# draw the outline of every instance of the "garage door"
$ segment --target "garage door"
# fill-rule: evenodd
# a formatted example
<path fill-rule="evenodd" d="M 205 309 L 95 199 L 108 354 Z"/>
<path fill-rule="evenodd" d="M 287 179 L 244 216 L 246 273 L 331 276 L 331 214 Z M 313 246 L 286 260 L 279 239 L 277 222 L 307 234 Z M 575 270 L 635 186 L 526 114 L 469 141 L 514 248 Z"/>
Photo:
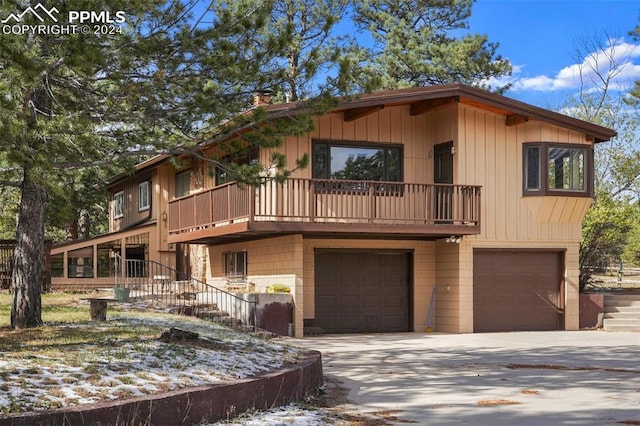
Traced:
<path fill-rule="evenodd" d="M 563 270 L 563 252 L 519 251 L 502 251 L 474 250 L 474 332 L 511 331 L 541 331 L 561 329 L 563 320 L 561 313 L 563 305 L 561 293 Z"/>
<path fill-rule="evenodd" d="M 315 254 L 315 325 L 322 327 L 326 333 L 393 332 L 409 331 L 410 254 L 405 252 L 387 252 L 383 253 L 322 251 Z"/>

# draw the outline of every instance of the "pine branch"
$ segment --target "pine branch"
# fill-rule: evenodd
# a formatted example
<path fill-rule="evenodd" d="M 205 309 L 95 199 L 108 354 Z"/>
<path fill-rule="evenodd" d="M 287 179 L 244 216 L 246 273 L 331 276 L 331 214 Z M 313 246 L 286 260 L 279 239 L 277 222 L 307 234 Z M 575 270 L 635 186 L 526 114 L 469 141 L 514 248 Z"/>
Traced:
<path fill-rule="evenodd" d="M 70 170 L 77 170 L 87 168 L 104 166 L 113 164 L 124 159 L 139 156 L 151 156 L 167 154 L 167 150 L 157 149 L 142 149 L 138 150 L 134 150 L 113 154 L 111 157 L 98 160 L 93 160 L 81 161 L 83 160 L 74 161 L 54 162 L 50 165 L 55 168 Z"/>

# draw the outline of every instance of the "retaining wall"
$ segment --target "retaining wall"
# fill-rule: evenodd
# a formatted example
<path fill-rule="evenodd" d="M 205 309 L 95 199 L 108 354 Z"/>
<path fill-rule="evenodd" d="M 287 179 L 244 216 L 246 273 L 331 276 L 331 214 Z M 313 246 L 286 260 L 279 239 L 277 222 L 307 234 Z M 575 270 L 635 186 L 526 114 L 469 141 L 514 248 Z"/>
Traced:
<path fill-rule="evenodd" d="M 321 352 L 309 351 L 301 357 L 296 365 L 288 366 L 280 370 L 253 378 L 180 390 L 167 393 L 119 401 L 47 411 L 0 417 L 0 426 L 17 426 L 36 425 L 40 426 L 81 425 L 169 425 L 198 424 L 204 422 L 212 422 L 232 417 L 247 410 L 268 408 L 302 400 L 307 395 L 317 390 L 323 383 Z"/>

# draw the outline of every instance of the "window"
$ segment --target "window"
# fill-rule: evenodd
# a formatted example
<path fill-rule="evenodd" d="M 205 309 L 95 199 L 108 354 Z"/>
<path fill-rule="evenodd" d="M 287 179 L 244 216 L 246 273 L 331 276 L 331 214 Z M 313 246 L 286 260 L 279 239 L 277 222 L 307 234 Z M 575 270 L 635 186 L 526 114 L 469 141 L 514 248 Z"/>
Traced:
<path fill-rule="evenodd" d="M 232 181 L 230 174 L 228 169 L 223 169 L 222 167 L 216 166 L 215 169 L 215 186 L 219 186 L 227 183 Z"/>
<path fill-rule="evenodd" d="M 231 252 L 223 254 L 224 270 L 225 277 L 236 280 L 246 280 L 247 276 L 247 251 L 241 251 L 239 252 Z"/>
<path fill-rule="evenodd" d="M 347 180 L 352 181 L 373 181 L 402 182 L 402 146 L 389 144 L 343 143 L 339 143 L 315 141 L 313 147 L 313 159 L 312 174 L 315 179 Z M 350 184 L 331 185 L 332 189 L 347 189 L 352 190 L 356 189 L 367 190 L 368 185 L 350 183 Z"/>
<path fill-rule="evenodd" d="M 577 191 L 585 191 L 585 149 L 556 148 L 550 147 L 548 159 L 549 184 L 548 189 L 554 189 Z"/>
<path fill-rule="evenodd" d="M 121 252 L 121 240 L 115 240 L 103 243 L 97 245 L 97 277 L 116 277 L 116 261 L 115 254 Z"/>
<path fill-rule="evenodd" d="M 67 255 L 68 257 L 68 278 L 93 278 L 93 247 L 91 246 L 85 248 L 69 251 Z"/>
<path fill-rule="evenodd" d="M 114 219 L 120 218 L 124 216 L 124 193 L 125 192 L 122 191 L 115 193 L 113 199 Z"/>
<path fill-rule="evenodd" d="M 190 194 L 190 184 L 191 170 L 186 171 L 175 174 L 175 196 L 176 198 L 184 196 Z"/>
<path fill-rule="evenodd" d="M 150 193 L 150 181 L 146 181 L 139 184 L 139 202 L 138 207 L 139 211 L 144 211 L 150 209 L 151 200 Z"/>
<path fill-rule="evenodd" d="M 592 178 L 593 174 L 592 149 L 588 146 L 547 143 L 525 143 L 524 148 L 524 171 L 523 175 L 524 195 L 565 195 L 590 196 L 592 192 Z"/>
<path fill-rule="evenodd" d="M 226 156 L 222 161 L 225 163 L 225 167 L 220 166 L 216 166 L 214 170 L 215 176 L 215 185 L 218 186 L 231 182 L 235 180 L 235 172 L 238 168 L 240 166 L 252 165 L 259 164 L 259 152 L 257 148 L 252 148 L 247 151 L 241 151 L 233 155 Z"/>
<path fill-rule="evenodd" d="M 51 255 L 51 277 L 64 277 L 64 253 L 60 253 L 55 255 Z"/>

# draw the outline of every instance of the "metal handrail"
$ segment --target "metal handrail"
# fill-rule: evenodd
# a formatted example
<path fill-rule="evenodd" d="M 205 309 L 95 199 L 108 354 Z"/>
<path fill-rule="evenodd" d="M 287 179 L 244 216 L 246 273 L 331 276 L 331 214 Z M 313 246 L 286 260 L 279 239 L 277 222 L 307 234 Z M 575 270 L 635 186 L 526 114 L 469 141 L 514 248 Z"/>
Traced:
<path fill-rule="evenodd" d="M 129 289 L 129 295 L 134 298 L 148 300 L 158 308 L 174 313 L 188 315 L 240 329 L 253 331 L 257 331 L 256 310 L 257 302 L 247 300 L 242 297 L 223 290 L 184 274 L 170 267 L 151 260 L 123 259 L 119 254 L 115 254 L 116 265 L 115 282 L 115 287 Z"/>

